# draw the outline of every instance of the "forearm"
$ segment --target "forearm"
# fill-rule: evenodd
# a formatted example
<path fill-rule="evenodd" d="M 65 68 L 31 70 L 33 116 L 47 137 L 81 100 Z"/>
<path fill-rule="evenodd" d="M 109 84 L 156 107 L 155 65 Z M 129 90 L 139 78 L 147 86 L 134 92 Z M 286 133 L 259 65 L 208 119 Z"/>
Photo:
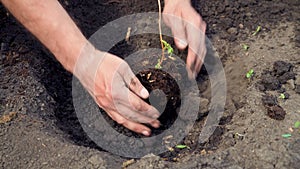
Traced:
<path fill-rule="evenodd" d="M 57 0 L 3 0 L 1 1 L 4 5 L 22 24 L 44 44 L 55 56 L 59 61 L 68 71 L 73 72 L 73 70 L 82 48 L 85 45 L 87 40 Z"/>

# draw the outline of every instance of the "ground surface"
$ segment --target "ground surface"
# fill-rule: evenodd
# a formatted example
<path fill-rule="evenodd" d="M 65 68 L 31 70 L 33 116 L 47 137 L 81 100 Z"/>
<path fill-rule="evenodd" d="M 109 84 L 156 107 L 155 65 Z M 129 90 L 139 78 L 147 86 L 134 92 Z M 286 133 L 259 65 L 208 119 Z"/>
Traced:
<path fill-rule="evenodd" d="M 216 131 L 208 143 L 197 146 L 195 143 L 203 123 L 201 119 L 196 123 L 189 135 L 183 140 L 184 144 L 191 146 L 191 150 L 177 150 L 157 156 L 148 156 L 141 159 L 137 159 L 127 168 L 299 168 L 300 160 L 300 131 L 293 128 L 295 122 L 300 120 L 300 14 L 300 1 L 294 0 L 279 1 L 237 0 L 239 1 L 219 0 L 217 1 L 201 1 L 194 4 L 208 24 L 208 35 L 222 60 L 226 74 L 227 84 L 227 98 L 225 112 Z M 0 168 L 121 168 L 123 163 L 131 159 L 120 157 L 104 151 L 87 138 L 76 117 L 72 103 L 71 84 L 72 76 L 63 69 L 40 43 L 33 37 L 1 6 L 0 15 L 1 20 L 0 35 L 1 44 L 0 73 L 0 113 L 1 117 L 0 126 Z M 157 11 L 156 4 L 149 1 L 123 1 L 61 1 L 64 6 L 82 30 L 87 37 L 94 33 L 99 27 L 124 15 L 138 12 Z M 157 40 L 146 39 L 145 37 L 138 37 L 133 39 L 130 45 L 121 46 L 121 50 L 111 52 L 125 56 L 138 49 L 157 44 Z M 198 76 L 200 95 L 206 102 L 209 97 L 208 80 Z M 284 61 L 292 65 L 287 68 L 283 66 L 279 70 L 272 67 L 276 61 Z M 280 118 L 275 118 L 278 108 L 270 108 L 276 103 L 286 114 L 279 114 Z M 245 75 L 250 69 L 254 69 L 254 75 L 251 80 L 246 79 Z M 286 100 L 278 98 L 281 92 L 290 95 Z M 263 29 L 255 36 L 251 35 L 259 25 Z M 271 99 L 266 101 L 265 95 L 275 96 L 275 101 Z M 291 138 L 283 138 L 282 134 L 292 133 Z M 250 47 L 246 52 L 240 44 L 246 44 Z"/>

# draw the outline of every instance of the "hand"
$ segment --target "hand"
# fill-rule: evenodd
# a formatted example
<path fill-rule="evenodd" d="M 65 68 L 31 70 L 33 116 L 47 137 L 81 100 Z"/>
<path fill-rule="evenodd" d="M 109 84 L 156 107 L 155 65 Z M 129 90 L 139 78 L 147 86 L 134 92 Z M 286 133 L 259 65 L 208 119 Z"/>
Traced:
<path fill-rule="evenodd" d="M 195 78 L 200 70 L 203 63 L 206 53 L 205 38 L 206 24 L 192 6 L 190 0 L 165 0 L 165 5 L 163 13 L 163 18 L 166 24 L 171 28 L 174 38 L 175 43 L 178 48 L 182 50 L 189 46 L 188 51 L 187 62 L 186 60 L 187 66 L 187 70 L 190 78 Z"/>
<path fill-rule="evenodd" d="M 157 129 L 160 124 L 157 119 L 159 116 L 159 112 L 152 106 L 143 101 L 141 98 L 147 98 L 149 95 L 148 91 L 144 88 L 132 71 L 127 63 L 123 60 L 114 55 L 96 50 L 90 43 L 82 50 L 80 58 L 77 60 L 77 64 L 74 73 L 79 79 L 83 85 L 102 109 L 106 111 L 109 116 L 118 123 L 135 132 L 148 136 L 151 134 L 151 129 L 140 123 L 149 124 Z"/>

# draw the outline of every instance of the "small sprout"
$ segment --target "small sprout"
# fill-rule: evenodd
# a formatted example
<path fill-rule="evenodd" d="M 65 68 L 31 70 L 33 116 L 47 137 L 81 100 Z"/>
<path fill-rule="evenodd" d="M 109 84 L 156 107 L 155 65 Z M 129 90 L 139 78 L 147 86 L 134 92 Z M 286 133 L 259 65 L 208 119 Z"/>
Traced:
<path fill-rule="evenodd" d="M 190 147 L 186 145 L 176 145 L 175 147 L 179 149 L 183 149 L 187 148 L 190 149 Z"/>
<path fill-rule="evenodd" d="M 258 26 L 256 30 L 252 35 L 254 36 L 257 35 L 258 31 L 259 33 L 261 29 L 261 26 Z"/>
<path fill-rule="evenodd" d="M 279 97 L 281 99 L 285 99 L 286 98 L 285 94 L 281 93 Z"/>
<path fill-rule="evenodd" d="M 249 46 L 245 44 L 242 44 L 243 49 L 246 51 L 249 49 Z"/>
<path fill-rule="evenodd" d="M 284 138 L 288 138 L 292 136 L 291 134 L 283 134 L 282 137 Z"/>
<path fill-rule="evenodd" d="M 242 139 L 246 136 L 243 134 L 241 134 L 237 132 L 234 134 L 234 138 L 237 139 Z"/>
<path fill-rule="evenodd" d="M 255 70 L 251 69 L 247 72 L 246 77 L 248 79 L 249 79 L 254 75 L 254 71 Z"/>
<path fill-rule="evenodd" d="M 296 121 L 294 125 L 295 128 L 299 128 L 300 126 L 300 121 Z"/>

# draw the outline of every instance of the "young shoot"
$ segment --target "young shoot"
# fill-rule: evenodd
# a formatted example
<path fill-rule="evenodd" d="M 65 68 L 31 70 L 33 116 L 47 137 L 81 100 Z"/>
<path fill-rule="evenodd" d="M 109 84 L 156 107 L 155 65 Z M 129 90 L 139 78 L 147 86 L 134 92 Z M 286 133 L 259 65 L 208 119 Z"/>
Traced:
<path fill-rule="evenodd" d="M 169 58 L 173 60 L 174 60 L 176 59 L 172 57 L 174 50 L 169 43 L 164 40 L 163 40 L 162 36 L 161 21 L 162 16 L 161 11 L 161 5 L 160 0 L 158 0 L 159 12 L 159 19 L 158 23 L 160 39 L 161 47 L 162 50 L 161 59 L 158 59 L 158 63 L 155 66 L 156 69 L 160 69 L 162 68 L 162 64 L 165 59 L 164 52 L 166 49 Z"/>
<path fill-rule="evenodd" d="M 262 27 L 260 26 L 258 26 L 256 30 L 252 35 L 254 36 L 258 34 L 261 30 Z"/>
<path fill-rule="evenodd" d="M 294 128 L 299 128 L 300 126 L 300 121 L 296 121 L 294 125 Z"/>
<path fill-rule="evenodd" d="M 249 78 L 253 77 L 254 73 L 254 71 L 255 70 L 251 69 L 247 72 L 246 77 L 247 79 L 251 79 Z"/>
<path fill-rule="evenodd" d="M 284 138 L 288 138 L 292 136 L 291 134 L 283 134 L 282 137 Z"/>
<path fill-rule="evenodd" d="M 281 93 L 279 97 L 281 99 L 285 99 L 286 98 L 285 94 Z"/>
<path fill-rule="evenodd" d="M 190 147 L 186 145 L 176 145 L 175 147 L 179 149 L 183 149 L 187 148 L 190 149 Z"/>
<path fill-rule="evenodd" d="M 242 44 L 242 47 L 246 52 L 249 48 L 249 46 L 245 44 Z"/>

